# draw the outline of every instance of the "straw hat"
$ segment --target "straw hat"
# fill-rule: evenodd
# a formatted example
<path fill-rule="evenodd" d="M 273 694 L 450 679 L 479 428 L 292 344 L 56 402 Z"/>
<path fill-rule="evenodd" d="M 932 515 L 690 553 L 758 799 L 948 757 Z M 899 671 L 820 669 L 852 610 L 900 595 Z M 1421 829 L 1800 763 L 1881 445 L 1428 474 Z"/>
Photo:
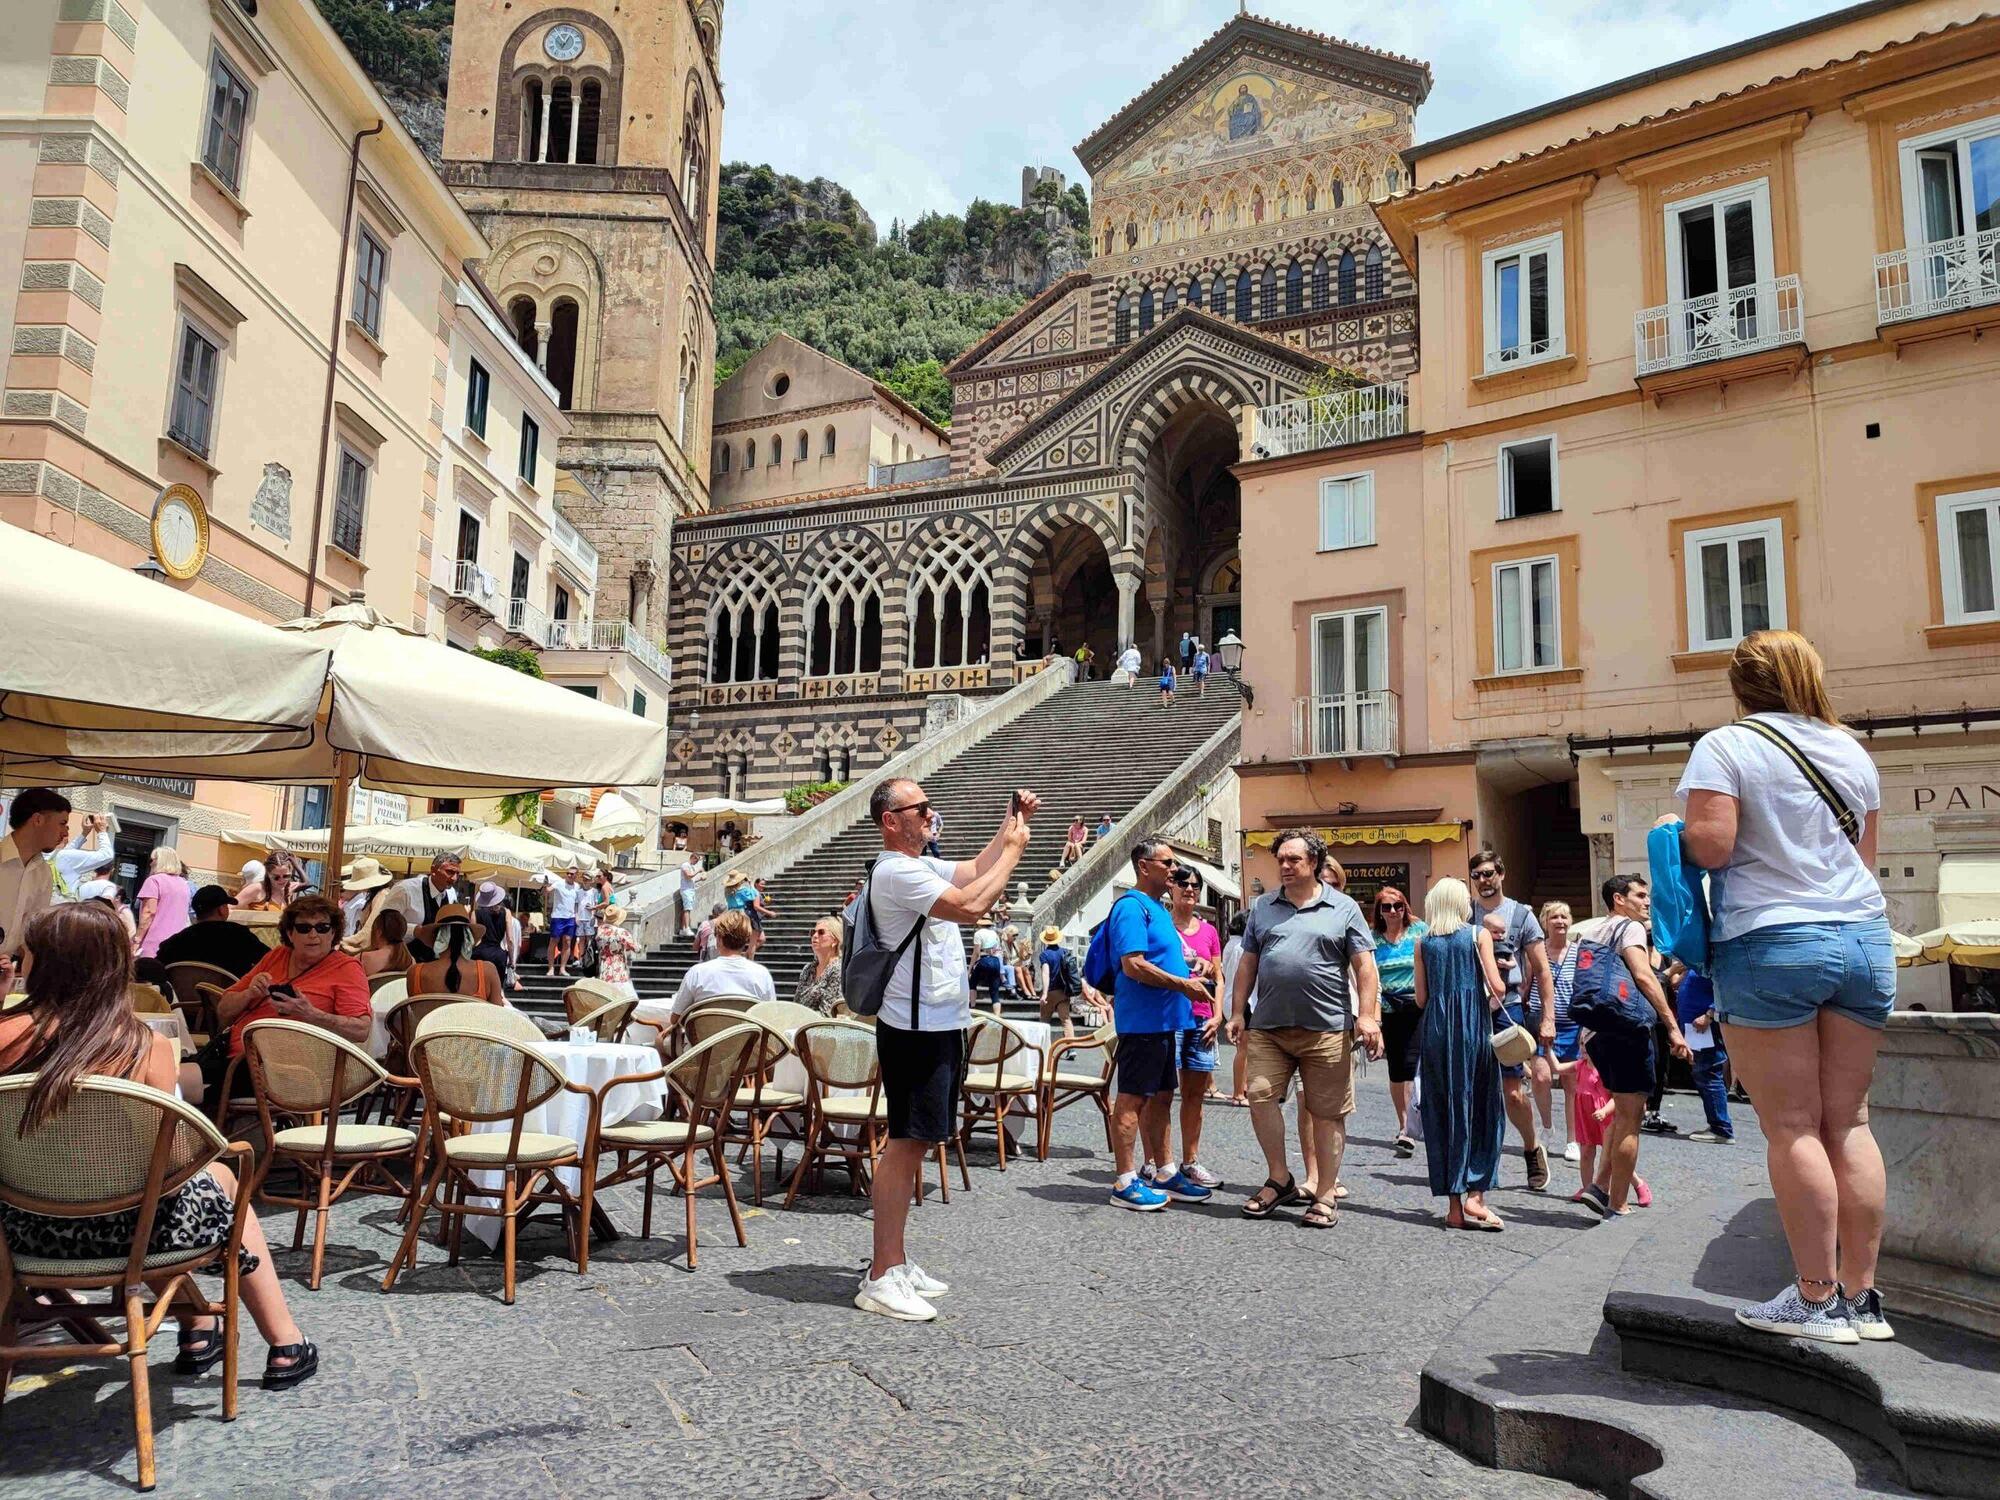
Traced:
<path fill-rule="evenodd" d="M 1055 946 L 1061 943 L 1062 933 L 1060 928 L 1055 926 L 1048 926 L 1043 929 L 1040 935 L 1042 943 L 1046 946 Z"/>
<path fill-rule="evenodd" d="M 349 893 L 372 891 L 392 883 L 395 877 L 381 867 L 379 861 L 371 857 L 363 856 L 355 859 L 342 868 L 342 888 Z"/>
<path fill-rule="evenodd" d="M 599 922 L 616 926 L 621 925 L 628 919 L 629 909 L 622 904 L 612 903 L 604 908 L 599 915 Z"/>
<path fill-rule="evenodd" d="M 472 908 L 463 903 L 453 903 L 442 907 L 437 912 L 433 925 L 440 926 L 454 922 L 470 924 L 472 920 Z"/>
<path fill-rule="evenodd" d="M 732 890 L 748 882 L 749 878 L 746 873 L 740 870 L 730 871 L 725 880 L 725 889 Z"/>

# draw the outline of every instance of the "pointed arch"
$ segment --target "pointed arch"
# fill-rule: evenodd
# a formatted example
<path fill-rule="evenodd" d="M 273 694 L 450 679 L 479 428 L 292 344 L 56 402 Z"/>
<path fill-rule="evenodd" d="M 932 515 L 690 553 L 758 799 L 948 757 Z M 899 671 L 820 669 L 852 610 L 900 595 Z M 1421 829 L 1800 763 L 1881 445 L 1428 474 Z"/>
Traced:
<path fill-rule="evenodd" d="M 708 569 L 711 582 L 706 617 L 706 652 L 707 680 L 711 685 L 776 680 L 781 671 L 780 595 L 785 573 L 782 562 L 766 547 L 732 549 Z"/>
<path fill-rule="evenodd" d="M 994 555 L 989 531 L 983 538 L 968 525 L 940 525 L 905 551 L 904 568 L 908 578 L 904 613 L 908 634 L 908 667 L 918 669 L 976 664 L 990 655 L 993 586 L 987 559 Z"/>

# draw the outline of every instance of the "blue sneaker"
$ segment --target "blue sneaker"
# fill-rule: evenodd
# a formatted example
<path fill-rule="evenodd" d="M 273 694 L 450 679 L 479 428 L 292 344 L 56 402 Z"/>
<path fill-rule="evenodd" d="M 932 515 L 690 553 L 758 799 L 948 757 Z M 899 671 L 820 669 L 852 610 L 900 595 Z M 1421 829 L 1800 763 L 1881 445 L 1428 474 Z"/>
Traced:
<path fill-rule="evenodd" d="M 1171 1178 L 1156 1181 L 1155 1187 L 1168 1198 L 1185 1202 L 1206 1202 L 1213 1196 L 1212 1190 L 1191 1178 L 1184 1169 L 1176 1171 Z"/>
<path fill-rule="evenodd" d="M 1114 1188 L 1110 1199 L 1117 1205 L 1136 1211 L 1160 1211 L 1166 1207 L 1168 1199 L 1166 1194 L 1137 1177 L 1123 1189 Z"/>

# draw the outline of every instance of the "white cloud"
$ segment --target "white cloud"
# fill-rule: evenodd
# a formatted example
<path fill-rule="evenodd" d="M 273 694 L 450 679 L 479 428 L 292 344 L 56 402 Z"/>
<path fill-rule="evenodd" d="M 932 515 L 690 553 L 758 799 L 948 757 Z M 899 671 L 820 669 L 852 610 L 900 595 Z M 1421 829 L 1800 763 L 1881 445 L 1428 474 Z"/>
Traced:
<path fill-rule="evenodd" d="M 1053 165 L 1074 180 L 1082 175 L 1072 148 L 1230 18 L 1228 0 L 1018 0 L 1011 6 L 971 5 L 940 0 L 735 0 L 728 10 L 721 63 L 727 103 L 723 159 L 762 162 L 803 177 L 824 174 L 852 190 L 881 226 L 931 210 L 957 212 L 974 196 L 1012 201 L 1022 165 Z M 1583 89 L 1829 11 L 1828 0 L 1510 0 L 1412 0 L 1353 11 L 1318 0 L 1260 0 L 1253 12 L 1430 62 L 1436 84 L 1418 119 L 1418 138 L 1434 138 Z"/>

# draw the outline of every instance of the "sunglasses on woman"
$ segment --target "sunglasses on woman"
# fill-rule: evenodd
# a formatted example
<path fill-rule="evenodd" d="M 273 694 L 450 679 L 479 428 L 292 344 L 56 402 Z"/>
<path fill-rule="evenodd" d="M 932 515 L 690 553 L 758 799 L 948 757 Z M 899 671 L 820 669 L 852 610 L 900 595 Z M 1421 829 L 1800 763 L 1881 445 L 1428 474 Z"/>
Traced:
<path fill-rule="evenodd" d="M 334 925 L 326 920 L 315 923 L 300 922 L 294 924 L 291 930 L 296 933 L 329 934 L 334 931 Z"/>
<path fill-rule="evenodd" d="M 1407 908 L 1400 902 L 1380 902 L 1377 907 L 1378 911 L 1384 913 L 1403 913 Z"/>

